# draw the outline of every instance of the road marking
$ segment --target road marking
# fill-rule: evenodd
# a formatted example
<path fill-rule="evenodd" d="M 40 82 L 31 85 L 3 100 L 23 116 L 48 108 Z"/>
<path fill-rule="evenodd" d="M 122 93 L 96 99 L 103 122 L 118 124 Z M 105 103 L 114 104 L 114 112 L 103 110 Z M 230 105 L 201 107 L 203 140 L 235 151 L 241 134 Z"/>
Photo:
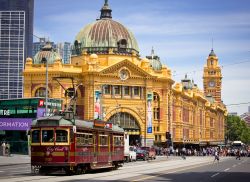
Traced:
<path fill-rule="evenodd" d="M 170 174 L 178 172 L 187 170 L 199 167 L 206 165 L 208 164 L 203 163 L 201 164 L 200 164 L 187 168 L 177 170 L 169 172 L 162 174 L 151 176 L 146 177 L 137 179 L 132 181 L 133 182 L 144 181 L 144 180 L 153 178 L 161 176 L 168 174 Z M 212 162 L 209 162 L 209 164 L 212 164 Z"/>
<path fill-rule="evenodd" d="M 218 175 L 219 174 L 221 173 L 215 173 L 215 174 L 211 176 L 212 178 Z"/>
<path fill-rule="evenodd" d="M 233 168 L 237 166 L 238 165 L 234 165 L 232 166 Z"/>
<path fill-rule="evenodd" d="M 231 169 L 229 168 L 228 168 L 223 171 L 227 171 Z"/>
<path fill-rule="evenodd" d="M 0 172 L 4 172 L 5 171 L 0 171 Z"/>

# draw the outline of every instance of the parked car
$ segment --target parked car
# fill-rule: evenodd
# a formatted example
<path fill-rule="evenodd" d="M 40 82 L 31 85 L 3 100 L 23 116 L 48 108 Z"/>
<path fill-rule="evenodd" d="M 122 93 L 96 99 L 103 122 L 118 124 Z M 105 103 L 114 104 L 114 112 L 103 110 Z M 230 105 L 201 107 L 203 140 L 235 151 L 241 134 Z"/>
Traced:
<path fill-rule="evenodd" d="M 136 151 L 136 157 L 137 161 L 139 159 L 145 160 L 143 161 L 148 160 L 148 152 L 146 150 L 138 149 Z"/>
<path fill-rule="evenodd" d="M 148 152 L 148 156 L 152 161 L 152 159 L 156 159 L 156 152 L 155 148 L 151 147 L 141 147 L 142 150 L 146 150 Z"/>

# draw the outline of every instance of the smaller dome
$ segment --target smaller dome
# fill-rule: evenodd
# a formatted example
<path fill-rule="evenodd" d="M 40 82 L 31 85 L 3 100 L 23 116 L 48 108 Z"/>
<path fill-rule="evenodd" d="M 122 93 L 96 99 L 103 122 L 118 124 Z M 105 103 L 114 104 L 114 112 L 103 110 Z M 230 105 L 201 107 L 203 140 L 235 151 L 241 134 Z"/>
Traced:
<path fill-rule="evenodd" d="M 216 54 L 215 54 L 213 49 L 212 49 L 209 55 L 209 57 L 212 56 L 216 57 Z"/>
<path fill-rule="evenodd" d="M 154 50 L 152 47 L 151 54 L 150 56 L 146 56 L 147 60 L 148 58 L 150 62 L 150 66 L 151 66 L 153 70 L 161 70 L 162 68 L 162 64 L 160 60 L 160 57 L 154 54 Z"/>
<path fill-rule="evenodd" d="M 50 43 L 46 43 L 46 44 L 39 52 L 38 51 L 34 57 L 33 62 L 33 64 L 44 64 L 43 59 L 46 59 L 48 62 L 48 64 L 52 64 L 55 62 L 53 61 L 60 60 L 61 58 L 61 57 L 58 53 L 54 51 Z"/>
<path fill-rule="evenodd" d="M 162 69 L 162 65 L 159 59 L 151 59 L 150 62 L 150 64 L 154 71 L 155 70 L 161 70 Z"/>

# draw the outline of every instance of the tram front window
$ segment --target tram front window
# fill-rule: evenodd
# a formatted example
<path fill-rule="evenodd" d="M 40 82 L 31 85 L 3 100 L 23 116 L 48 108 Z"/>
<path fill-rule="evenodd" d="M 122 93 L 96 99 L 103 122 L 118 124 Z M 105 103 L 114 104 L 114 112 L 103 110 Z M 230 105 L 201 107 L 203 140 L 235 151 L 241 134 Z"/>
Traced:
<path fill-rule="evenodd" d="M 33 130 L 32 133 L 31 139 L 32 143 L 40 143 L 40 130 Z"/>
<path fill-rule="evenodd" d="M 68 142 L 68 132 L 65 130 L 56 130 L 56 142 Z"/>
<path fill-rule="evenodd" d="M 54 131 L 52 130 L 42 130 L 42 142 L 54 142 Z"/>

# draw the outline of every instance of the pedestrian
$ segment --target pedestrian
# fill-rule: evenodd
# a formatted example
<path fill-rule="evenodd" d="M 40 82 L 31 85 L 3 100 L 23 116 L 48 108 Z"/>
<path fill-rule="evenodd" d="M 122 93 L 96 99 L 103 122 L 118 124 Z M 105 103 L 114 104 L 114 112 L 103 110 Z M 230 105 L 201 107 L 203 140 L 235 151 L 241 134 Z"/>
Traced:
<path fill-rule="evenodd" d="M 5 151 L 7 153 L 4 153 L 8 156 L 10 156 L 10 145 L 7 141 Z"/>
<path fill-rule="evenodd" d="M 2 150 L 3 150 L 2 154 L 4 157 L 6 153 L 5 149 L 6 151 L 6 145 L 4 141 L 3 142 L 1 146 L 2 146 Z"/>
<path fill-rule="evenodd" d="M 182 156 L 181 156 L 185 161 L 186 157 L 185 154 L 186 156 L 186 148 L 184 146 L 182 149 Z"/>
<path fill-rule="evenodd" d="M 239 159 L 240 160 L 241 155 L 239 149 L 236 151 L 236 160 Z"/>
<path fill-rule="evenodd" d="M 218 163 L 219 161 L 219 153 L 216 149 L 215 151 L 214 156 L 215 157 L 213 162 L 215 162 L 217 160 Z"/>

